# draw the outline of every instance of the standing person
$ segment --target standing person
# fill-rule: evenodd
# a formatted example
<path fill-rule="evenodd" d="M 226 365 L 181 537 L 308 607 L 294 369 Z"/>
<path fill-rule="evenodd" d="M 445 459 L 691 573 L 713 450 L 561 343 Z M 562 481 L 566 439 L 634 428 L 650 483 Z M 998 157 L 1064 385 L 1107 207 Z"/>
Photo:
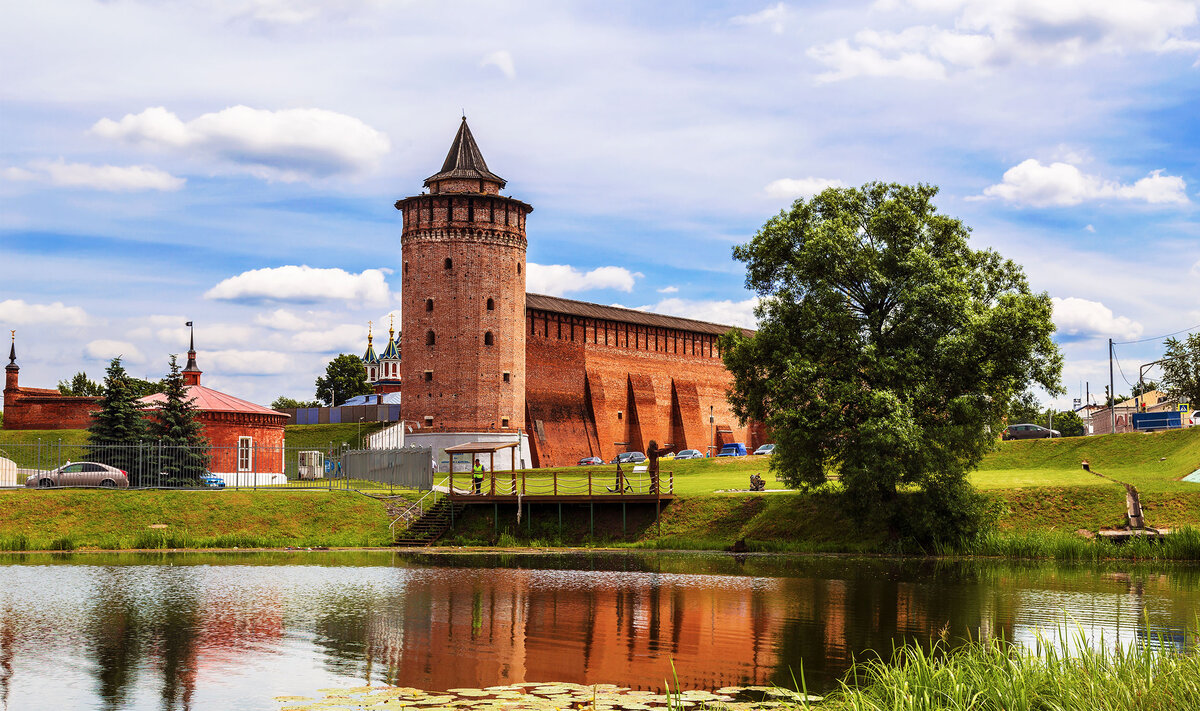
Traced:
<path fill-rule="evenodd" d="M 661 449 L 658 448 L 655 440 L 651 440 L 648 444 L 646 453 L 649 461 L 648 468 L 648 472 L 650 480 L 650 488 L 649 493 L 654 494 L 659 493 L 659 470 L 658 459 L 661 455 L 671 453 L 673 444 L 669 443 Z"/>
<path fill-rule="evenodd" d="M 482 485 L 484 477 L 484 468 L 479 459 L 475 459 L 472 472 L 473 472 L 474 493 L 477 495 L 482 495 Z"/>

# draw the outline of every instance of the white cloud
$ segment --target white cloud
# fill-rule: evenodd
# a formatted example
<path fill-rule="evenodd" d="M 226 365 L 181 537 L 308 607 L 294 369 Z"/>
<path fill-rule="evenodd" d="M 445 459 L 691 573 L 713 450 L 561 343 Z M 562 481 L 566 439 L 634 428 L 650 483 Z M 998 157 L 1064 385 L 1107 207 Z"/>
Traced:
<path fill-rule="evenodd" d="M 896 33 L 866 29 L 855 34 L 853 42 L 843 38 L 811 48 L 808 54 L 829 69 L 817 79 L 831 81 L 860 76 L 888 76 L 915 79 L 942 79 L 952 70 L 984 69 L 1013 63 L 1077 65 L 1098 54 L 1196 52 L 1200 43 L 1184 35 L 1198 23 L 1196 3 L 1185 0 L 1125 0 L 1121 2 L 1097 2 L 1090 0 L 912 0 L 878 4 L 884 10 L 910 9 L 937 15 L 943 26 L 954 26 L 948 31 L 935 24 L 910 26 Z"/>
<path fill-rule="evenodd" d="M 527 290 L 531 292 L 557 296 L 570 292 L 609 289 L 627 292 L 633 291 L 635 279 L 644 275 L 622 267 L 610 266 L 599 267 L 585 273 L 569 265 L 544 265 L 533 263 L 527 263 Z"/>
<path fill-rule="evenodd" d="M 1004 172 L 1002 183 L 990 186 L 983 191 L 983 196 L 999 198 L 1011 203 L 1039 207 L 1076 205 L 1086 201 L 1110 199 L 1141 201 L 1152 204 L 1188 204 L 1185 180 L 1178 176 L 1163 175 L 1161 170 L 1155 170 L 1131 185 L 1105 180 L 1097 176 L 1085 174 L 1076 166 L 1060 162 L 1044 165 L 1035 159 L 1028 159 Z"/>
<path fill-rule="evenodd" d="M 782 34 L 784 30 L 784 21 L 789 11 L 783 1 L 778 3 L 751 14 L 739 15 L 731 18 L 731 23 L 750 26 L 763 25 L 769 27 L 774 34 Z"/>
<path fill-rule="evenodd" d="M 186 183 L 186 179 L 175 177 L 160 169 L 147 165 L 120 166 L 77 163 L 67 163 L 61 157 L 57 161 L 37 160 L 28 163 L 28 168 L 11 167 L 4 170 L 4 176 L 11 180 L 44 182 L 55 186 L 80 187 L 117 192 L 125 192 L 147 190 L 172 191 L 178 190 Z"/>
<path fill-rule="evenodd" d="M 757 296 L 743 301 L 723 300 L 687 300 L 679 298 L 666 298 L 651 306 L 640 307 L 642 310 L 700 320 L 723 325 L 737 326 L 750 329 L 757 329 L 757 322 L 753 312 L 758 302 Z"/>
<path fill-rule="evenodd" d="M 45 304 L 30 304 L 21 299 L 0 301 L 0 324 L 9 325 L 38 325 L 83 326 L 91 324 L 91 320 L 83 308 L 72 306 L 67 306 L 60 302 Z"/>
<path fill-rule="evenodd" d="M 368 269 L 359 274 L 350 273 L 338 268 L 315 268 L 304 265 L 287 265 L 282 267 L 255 269 L 224 280 L 203 294 L 207 299 L 243 302 L 262 302 L 283 301 L 299 303 L 311 303 L 326 300 L 341 300 L 368 305 L 380 305 L 390 302 L 391 294 L 382 270 Z"/>
<path fill-rule="evenodd" d="M 224 375 L 272 375 L 289 373 L 295 369 L 292 357 L 288 354 L 269 350 L 230 350 L 203 351 L 198 357 L 201 369 Z"/>
<path fill-rule="evenodd" d="M 358 353 L 365 350 L 367 338 L 367 324 L 358 325 L 354 324 L 343 324 L 331 328 L 310 330 L 297 332 L 291 336 L 290 341 L 293 351 L 325 353 L 344 352 Z"/>
<path fill-rule="evenodd" d="M 201 323 L 195 326 L 195 342 L 198 347 L 207 349 L 229 347 L 244 347 L 262 342 L 262 335 L 260 330 L 252 326 L 233 323 Z M 190 342 L 191 330 L 184 326 L 170 328 L 162 328 L 155 331 L 156 338 L 167 346 L 169 350 L 179 353 L 185 352 Z"/>
<path fill-rule="evenodd" d="M 678 287 L 672 285 L 670 286 L 663 287 L 656 290 L 658 293 L 669 294 L 677 293 L 679 291 Z"/>
<path fill-rule="evenodd" d="M 114 358 L 119 357 L 125 362 L 134 363 L 141 363 L 145 361 L 144 355 L 134 344 L 123 341 L 100 339 L 88 342 L 84 349 L 84 353 L 87 358 L 104 361 L 110 361 Z"/>
<path fill-rule="evenodd" d="M 793 200 L 797 198 L 810 198 L 829 187 L 843 188 L 847 185 L 840 180 L 835 179 L 812 177 L 795 179 L 786 178 L 773 181 L 765 187 L 765 191 L 770 198 Z"/>
<path fill-rule="evenodd" d="M 1094 234 L 1096 231 L 1095 227 L 1091 224 L 1089 224 L 1084 227 L 1084 230 L 1090 233 Z"/>
<path fill-rule="evenodd" d="M 1098 302 L 1075 297 L 1061 298 L 1056 297 L 1052 299 L 1053 305 L 1053 318 L 1059 332 L 1071 337 L 1082 338 L 1112 338 L 1120 340 L 1131 340 L 1141 336 L 1143 329 L 1142 325 L 1125 316 L 1115 317 L 1111 309 Z"/>
<path fill-rule="evenodd" d="M 227 162 L 260 177 L 288 181 L 370 172 L 391 148 L 387 136 L 354 117 L 321 109 L 288 109 L 273 111 L 238 105 L 185 122 L 164 107 L 150 107 L 138 114 L 128 114 L 118 121 L 102 118 L 90 130 L 97 135 L 138 145 L 186 151 L 190 155 L 201 154 Z"/>
<path fill-rule="evenodd" d="M 498 50 L 490 53 L 483 57 L 480 63 L 480 67 L 494 66 L 498 69 L 510 80 L 515 78 L 516 73 L 514 61 L 511 53 L 507 50 Z"/>
<path fill-rule="evenodd" d="M 257 314 L 254 319 L 255 324 L 275 330 L 290 331 L 299 331 L 313 328 L 327 321 L 332 315 L 326 312 L 307 311 L 301 314 L 280 308 L 269 312 Z"/>

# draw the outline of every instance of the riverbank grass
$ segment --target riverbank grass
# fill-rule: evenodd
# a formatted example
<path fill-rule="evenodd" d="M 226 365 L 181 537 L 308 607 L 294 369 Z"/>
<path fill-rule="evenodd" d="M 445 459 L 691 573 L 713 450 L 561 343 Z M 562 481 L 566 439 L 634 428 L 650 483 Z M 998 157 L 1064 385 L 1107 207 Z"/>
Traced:
<path fill-rule="evenodd" d="M 972 643 L 948 652 L 939 642 L 930 651 L 919 646 L 903 646 L 889 662 L 877 659 L 855 664 L 838 689 L 817 705 L 799 701 L 798 708 L 828 711 L 1007 711 L 1089 711 L 1100 708 L 1127 711 L 1171 711 L 1200 708 L 1200 657 L 1193 646 L 1182 652 L 1174 650 L 1168 640 L 1155 640 L 1153 632 L 1136 646 L 1104 646 L 1104 641 L 1090 645 L 1081 632 L 1071 634 L 1061 630 L 1054 639 L 1039 638 L 1032 650 L 994 640 Z"/>

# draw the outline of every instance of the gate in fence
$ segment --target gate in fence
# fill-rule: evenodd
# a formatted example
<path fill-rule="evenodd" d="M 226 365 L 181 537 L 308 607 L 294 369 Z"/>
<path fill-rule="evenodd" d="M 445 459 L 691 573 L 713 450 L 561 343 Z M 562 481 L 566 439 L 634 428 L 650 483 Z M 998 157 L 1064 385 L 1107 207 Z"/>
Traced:
<path fill-rule="evenodd" d="M 433 456 L 431 447 L 402 447 L 404 448 L 382 449 L 350 450 L 341 454 L 341 462 L 344 474 L 349 480 L 360 480 L 393 487 L 409 488 L 426 491 L 433 487 Z"/>

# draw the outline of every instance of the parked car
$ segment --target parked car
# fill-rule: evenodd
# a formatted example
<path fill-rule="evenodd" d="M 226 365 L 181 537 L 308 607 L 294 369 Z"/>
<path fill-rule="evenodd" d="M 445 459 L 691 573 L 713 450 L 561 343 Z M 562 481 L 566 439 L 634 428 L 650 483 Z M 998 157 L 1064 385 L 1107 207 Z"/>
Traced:
<path fill-rule="evenodd" d="M 225 481 L 220 477 L 210 474 L 199 477 L 200 485 L 207 488 L 220 489 L 224 489 L 226 485 Z"/>
<path fill-rule="evenodd" d="M 692 449 L 687 449 L 679 451 L 675 456 L 675 459 L 679 460 L 694 459 L 699 459 L 704 458 L 704 454 L 698 450 Z"/>
<path fill-rule="evenodd" d="M 647 459 L 643 452 L 624 452 L 617 455 L 610 463 L 635 464 L 645 462 Z"/>
<path fill-rule="evenodd" d="M 59 486 L 94 486 L 108 488 L 129 488 L 128 474 L 123 470 L 104 464 L 92 462 L 75 462 L 66 464 L 54 470 L 31 475 L 26 482 L 26 487 L 37 488 L 49 488 Z"/>
<path fill-rule="evenodd" d="M 747 451 L 743 443 L 729 443 L 724 445 L 717 457 L 747 456 Z"/>
<path fill-rule="evenodd" d="M 588 456 L 590 457 L 585 457 L 579 460 L 578 465 L 579 466 L 599 465 L 604 463 L 600 457 L 594 456 Z"/>
<path fill-rule="evenodd" d="M 768 455 L 772 454 L 775 448 L 775 444 L 771 443 L 769 444 L 763 444 L 757 449 L 752 453 L 755 455 Z"/>
<path fill-rule="evenodd" d="M 1017 424 L 1015 425 L 1009 425 L 1002 434 L 1002 440 L 1015 440 L 1030 439 L 1051 438 L 1062 437 L 1059 431 L 1050 429 L 1034 424 Z"/>

